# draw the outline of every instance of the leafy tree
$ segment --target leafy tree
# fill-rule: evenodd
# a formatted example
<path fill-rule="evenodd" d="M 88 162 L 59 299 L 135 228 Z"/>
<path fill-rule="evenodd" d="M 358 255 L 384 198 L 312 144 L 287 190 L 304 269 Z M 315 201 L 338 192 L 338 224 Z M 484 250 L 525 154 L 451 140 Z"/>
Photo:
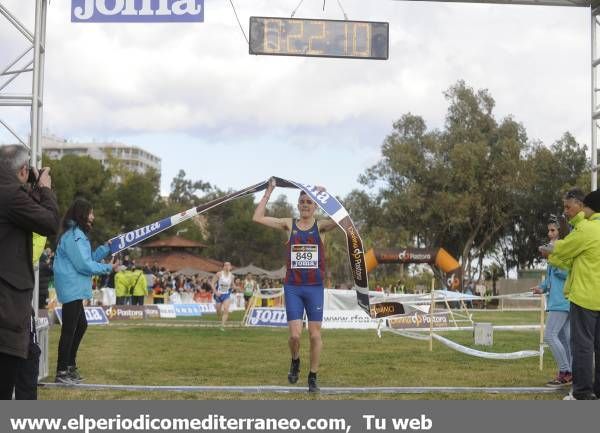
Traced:
<path fill-rule="evenodd" d="M 51 168 L 52 186 L 56 194 L 61 216 L 65 214 L 75 198 L 85 198 L 91 202 L 97 217 L 91 236 L 92 240 L 98 243 L 106 241 L 109 237 L 104 237 L 107 233 L 116 234 L 112 229 L 111 221 L 104 218 L 104 201 L 102 197 L 111 182 L 111 173 L 102 166 L 101 162 L 86 156 L 66 155 L 60 160 L 51 159 L 43 154 L 43 165 Z"/>
<path fill-rule="evenodd" d="M 484 255 L 491 250 L 515 214 L 514 195 L 521 188 L 522 154 L 526 147 L 526 135 L 523 127 L 512 119 L 507 118 L 498 123 L 493 116 L 494 100 L 486 90 L 475 91 L 460 80 L 445 93 L 449 106 L 443 131 L 428 131 L 423 118 L 407 113 L 393 124 L 393 132 L 383 141 L 381 162 L 370 168 L 359 180 L 367 186 L 382 185 L 377 197 L 383 217 L 380 222 L 385 229 L 396 232 L 400 226 L 408 232 L 415 246 L 442 246 L 452 254 L 461 258 L 462 265 L 469 270 L 472 259 L 483 260 Z"/>
<path fill-rule="evenodd" d="M 276 230 L 254 223 L 252 217 L 256 206 L 252 197 L 248 196 L 234 200 L 226 204 L 210 210 L 207 214 L 207 229 L 208 235 L 206 241 L 208 245 L 207 254 L 217 259 L 231 261 L 234 265 L 244 266 L 252 264 L 270 269 L 278 268 L 285 264 L 284 246 L 286 239 L 285 234 L 281 231 Z M 277 211 L 283 213 L 289 208 L 282 195 L 274 204 Z M 212 199 L 225 193 L 218 191 L 208 195 L 205 199 Z M 288 212 L 279 217 L 289 216 Z"/>
<path fill-rule="evenodd" d="M 523 172 L 525 183 L 523 189 L 515 196 L 519 211 L 512 226 L 506 235 L 508 241 L 503 243 L 503 253 L 509 266 L 531 267 L 540 260 L 538 246 L 547 241 L 547 230 L 546 225 L 550 214 L 560 215 L 562 211 L 562 196 L 567 189 L 577 186 L 585 190 L 589 184 L 589 166 L 587 160 L 585 148 L 577 142 L 571 134 L 567 132 L 548 148 L 539 143 L 532 144 L 527 155 Z"/>
<path fill-rule="evenodd" d="M 43 165 L 50 167 L 51 171 L 52 183 L 53 188 L 57 194 L 57 198 L 61 215 L 65 213 L 68 208 L 76 197 L 82 197 L 87 199 L 95 206 L 97 199 L 103 192 L 110 182 L 110 173 L 102 166 L 101 162 L 86 156 L 67 155 L 59 160 L 48 158 L 45 154 L 43 157 Z"/>
<path fill-rule="evenodd" d="M 199 198 L 196 194 L 197 191 L 206 192 L 210 191 L 211 187 L 210 183 L 201 181 L 193 181 L 185 178 L 186 174 L 184 170 L 180 170 L 171 183 L 171 191 L 169 195 L 169 203 L 173 205 L 180 205 L 181 207 L 186 209 L 199 204 Z"/>

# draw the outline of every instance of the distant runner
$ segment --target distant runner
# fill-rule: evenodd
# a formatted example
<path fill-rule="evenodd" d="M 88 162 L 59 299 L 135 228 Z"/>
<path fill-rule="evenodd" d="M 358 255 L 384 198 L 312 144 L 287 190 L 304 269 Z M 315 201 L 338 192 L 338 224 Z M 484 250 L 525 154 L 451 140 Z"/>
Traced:
<path fill-rule="evenodd" d="M 231 262 L 225 262 L 222 271 L 217 272 L 212 281 L 213 291 L 213 295 L 216 305 L 217 314 L 221 316 L 221 326 L 220 330 L 223 331 L 229 315 L 229 309 L 231 301 L 231 295 L 234 279 L 234 275 L 231 271 Z"/>

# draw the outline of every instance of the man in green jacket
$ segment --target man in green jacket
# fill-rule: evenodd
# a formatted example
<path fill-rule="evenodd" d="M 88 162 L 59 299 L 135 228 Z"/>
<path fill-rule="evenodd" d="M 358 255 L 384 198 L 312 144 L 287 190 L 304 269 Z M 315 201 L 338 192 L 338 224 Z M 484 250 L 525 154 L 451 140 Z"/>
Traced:
<path fill-rule="evenodd" d="M 568 236 L 555 242 L 553 250 L 548 258 L 549 264 L 569 270 L 569 276 L 564 286 L 565 295 L 570 302 L 571 341 L 573 360 L 573 386 L 572 393 L 564 399 L 583 400 L 595 400 L 600 394 L 600 190 L 596 190 L 585 197 L 583 201 L 583 211 L 574 216 L 569 222 L 574 228 Z M 596 360 L 594 373 L 594 356 Z"/>

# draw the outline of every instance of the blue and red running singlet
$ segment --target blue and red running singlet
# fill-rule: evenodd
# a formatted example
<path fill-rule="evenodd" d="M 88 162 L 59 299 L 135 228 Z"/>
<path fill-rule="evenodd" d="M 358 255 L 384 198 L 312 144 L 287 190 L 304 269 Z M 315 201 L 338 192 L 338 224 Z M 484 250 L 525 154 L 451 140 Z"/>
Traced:
<path fill-rule="evenodd" d="M 312 285 L 323 285 L 325 271 L 324 250 L 323 244 L 319 232 L 317 222 L 308 230 L 302 230 L 297 226 L 296 220 L 292 220 L 292 229 L 287 246 L 287 270 L 284 284 L 301 286 Z"/>

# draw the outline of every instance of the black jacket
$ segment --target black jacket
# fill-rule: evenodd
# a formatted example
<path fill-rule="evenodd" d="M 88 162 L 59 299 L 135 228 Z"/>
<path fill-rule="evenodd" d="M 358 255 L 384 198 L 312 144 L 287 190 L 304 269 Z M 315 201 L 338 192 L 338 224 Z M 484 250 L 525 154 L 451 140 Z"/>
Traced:
<path fill-rule="evenodd" d="M 34 283 L 32 256 L 32 231 L 48 237 L 57 234 L 60 223 L 56 198 L 49 188 L 40 188 L 36 193 L 36 198 L 32 197 L 25 186 L 21 185 L 15 173 L 0 163 L 0 352 L 25 359 L 28 353 L 32 298 Z"/>

